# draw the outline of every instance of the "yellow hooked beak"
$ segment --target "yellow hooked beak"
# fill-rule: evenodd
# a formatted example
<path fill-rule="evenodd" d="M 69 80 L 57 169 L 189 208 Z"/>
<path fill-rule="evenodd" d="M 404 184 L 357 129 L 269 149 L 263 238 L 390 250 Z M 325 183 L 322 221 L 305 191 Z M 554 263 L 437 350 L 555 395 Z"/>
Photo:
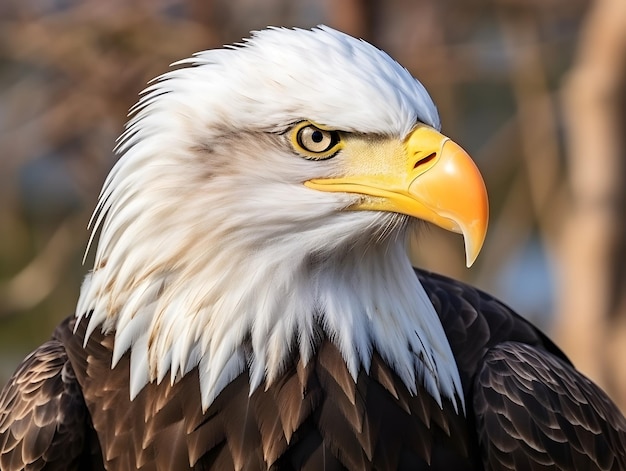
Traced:
<path fill-rule="evenodd" d="M 322 191 L 355 193 L 365 196 L 362 200 L 348 209 L 354 210 L 374 210 L 401 213 L 427 221 L 448 230 L 464 234 L 467 266 L 471 266 L 479 254 L 485 238 L 488 222 L 488 199 L 484 182 L 476 166 L 468 154 L 458 145 L 432 128 L 419 124 L 403 142 L 389 138 L 370 140 L 363 138 L 347 138 L 342 151 L 346 164 L 346 175 L 339 178 L 319 178 L 304 182 L 307 187 Z"/>

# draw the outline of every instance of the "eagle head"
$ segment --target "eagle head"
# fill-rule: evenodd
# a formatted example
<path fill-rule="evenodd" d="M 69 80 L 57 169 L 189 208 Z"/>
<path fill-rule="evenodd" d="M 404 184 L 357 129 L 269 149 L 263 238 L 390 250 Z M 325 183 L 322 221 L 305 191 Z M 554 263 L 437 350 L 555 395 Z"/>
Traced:
<path fill-rule="evenodd" d="M 197 54 L 176 64 L 177 68 L 159 77 L 144 91 L 118 144 L 119 159 L 105 182 L 92 223 L 100 232 L 93 269 L 83 284 L 76 314 L 89 319 L 88 333 L 98 328 L 115 336 L 113 365 L 129 351 L 131 359 L 131 397 L 150 381 L 175 380 L 198 369 L 204 409 L 231 380 L 247 370 L 252 393 L 260 384 L 271 384 L 294 355 L 308 362 L 322 337 L 335 343 L 353 376 L 369 368 L 373 352 L 378 352 L 413 393 L 419 381 L 440 404 L 442 396 L 462 405 L 463 396 L 454 358 L 434 308 L 413 272 L 405 250 L 406 235 L 423 220 L 465 235 L 468 266 L 476 258 L 485 237 L 488 210 L 484 184 L 471 159 L 458 145 L 439 133 L 439 114 L 425 89 L 407 70 L 372 45 L 324 26 L 311 30 L 272 28 L 256 33 L 241 44 Z"/>

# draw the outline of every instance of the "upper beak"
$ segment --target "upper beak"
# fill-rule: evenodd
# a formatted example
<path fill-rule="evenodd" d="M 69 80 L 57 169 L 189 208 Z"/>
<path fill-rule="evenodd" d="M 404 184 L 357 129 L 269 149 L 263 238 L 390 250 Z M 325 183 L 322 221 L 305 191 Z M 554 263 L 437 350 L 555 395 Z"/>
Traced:
<path fill-rule="evenodd" d="M 467 266 L 471 266 L 479 254 L 485 238 L 488 224 L 488 200 L 485 185 L 480 173 L 471 158 L 460 146 L 430 127 L 420 125 L 413 130 L 402 143 L 394 140 L 383 144 L 378 143 L 372 151 L 366 146 L 357 146 L 351 149 L 349 141 L 344 149 L 346 157 L 347 175 L 341 178 L 315 179 L 305 182 L 306 186 L 323 191 L 356 193 L 366 196 L 348 209 L 388 211 L 400 213 L 428 221 L 448 230 L 464 234 Z"/>

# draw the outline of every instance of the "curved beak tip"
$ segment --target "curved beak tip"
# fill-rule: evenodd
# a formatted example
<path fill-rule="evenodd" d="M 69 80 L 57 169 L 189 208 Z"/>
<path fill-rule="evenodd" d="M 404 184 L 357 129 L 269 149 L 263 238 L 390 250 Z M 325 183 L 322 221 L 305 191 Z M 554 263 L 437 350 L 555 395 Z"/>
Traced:
<path fill-rule="evenodd" d="M 464 236 L 465 242 L 466 266 L 468 269 L 472 266 L 476 260 L 481 250 L 482 246 L 482 242 L 479 244 L 473 243 L 473 241 L 466 236 Z"/>
<path fill-rule="evenodd" d="M 485 199 L 482 206 L 482 214 L 468 225 L 462 226 L 462 232 L 465 244 L 466 261 L 466 265 L 469 269 L 477 258 L 483 246 L 486 237 L 488 222 L 488 206 Z"/>

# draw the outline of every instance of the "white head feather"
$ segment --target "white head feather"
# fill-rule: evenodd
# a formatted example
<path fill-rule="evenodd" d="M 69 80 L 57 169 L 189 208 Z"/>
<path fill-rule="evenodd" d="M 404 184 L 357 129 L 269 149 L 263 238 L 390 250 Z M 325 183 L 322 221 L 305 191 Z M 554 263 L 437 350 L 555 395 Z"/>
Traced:
<path fill-rule="evenodd" d="M 311 31 L 274 28 L 258 32 L 242 44 L 220 50 L 204 51 L 178 64 L 186 66 L 163 75 L 143 93 L 117 149 L 122 155 L 106 180 L 94 218 L 101 231 L 94 268 L 84 282 L 77 308 L 77 317 L 89 317 L 89 334 L 98 327 L 115 334 L 114 365 L 126 351 L 131 350 L 131 393 L 133 397 L 150 381 L 160 381 L 169 373 L 172 383 L 198 366 L 204 409 L 231 380 L 249 367 L 251 392 L 264 381 L 273 382 L 292 353 L 310 359 L 321 329 L 338 346 L 354 378 L 361 368 L 368 370 L 373 350 L 378 351 L 414 393 L 420 381 L 439 403 L 443 397 L 462 402 L 463 394 L 454 358 L 436 314 L 408 261 L 404 243 L 408 217 L 387 213 L 344 210 L 355 201 L 355 195 L 320 192 L 303 186 L 304 181 L 336 172 L 333 160 L 311 161 L 296 156 L 284 133 L 292 124 L 305 119 L 339 130 L 403 137 L 420 121 L 438 129 L 438 113 L 423 86 L 386 54 L 367 43 L 323 26 Z"/>

